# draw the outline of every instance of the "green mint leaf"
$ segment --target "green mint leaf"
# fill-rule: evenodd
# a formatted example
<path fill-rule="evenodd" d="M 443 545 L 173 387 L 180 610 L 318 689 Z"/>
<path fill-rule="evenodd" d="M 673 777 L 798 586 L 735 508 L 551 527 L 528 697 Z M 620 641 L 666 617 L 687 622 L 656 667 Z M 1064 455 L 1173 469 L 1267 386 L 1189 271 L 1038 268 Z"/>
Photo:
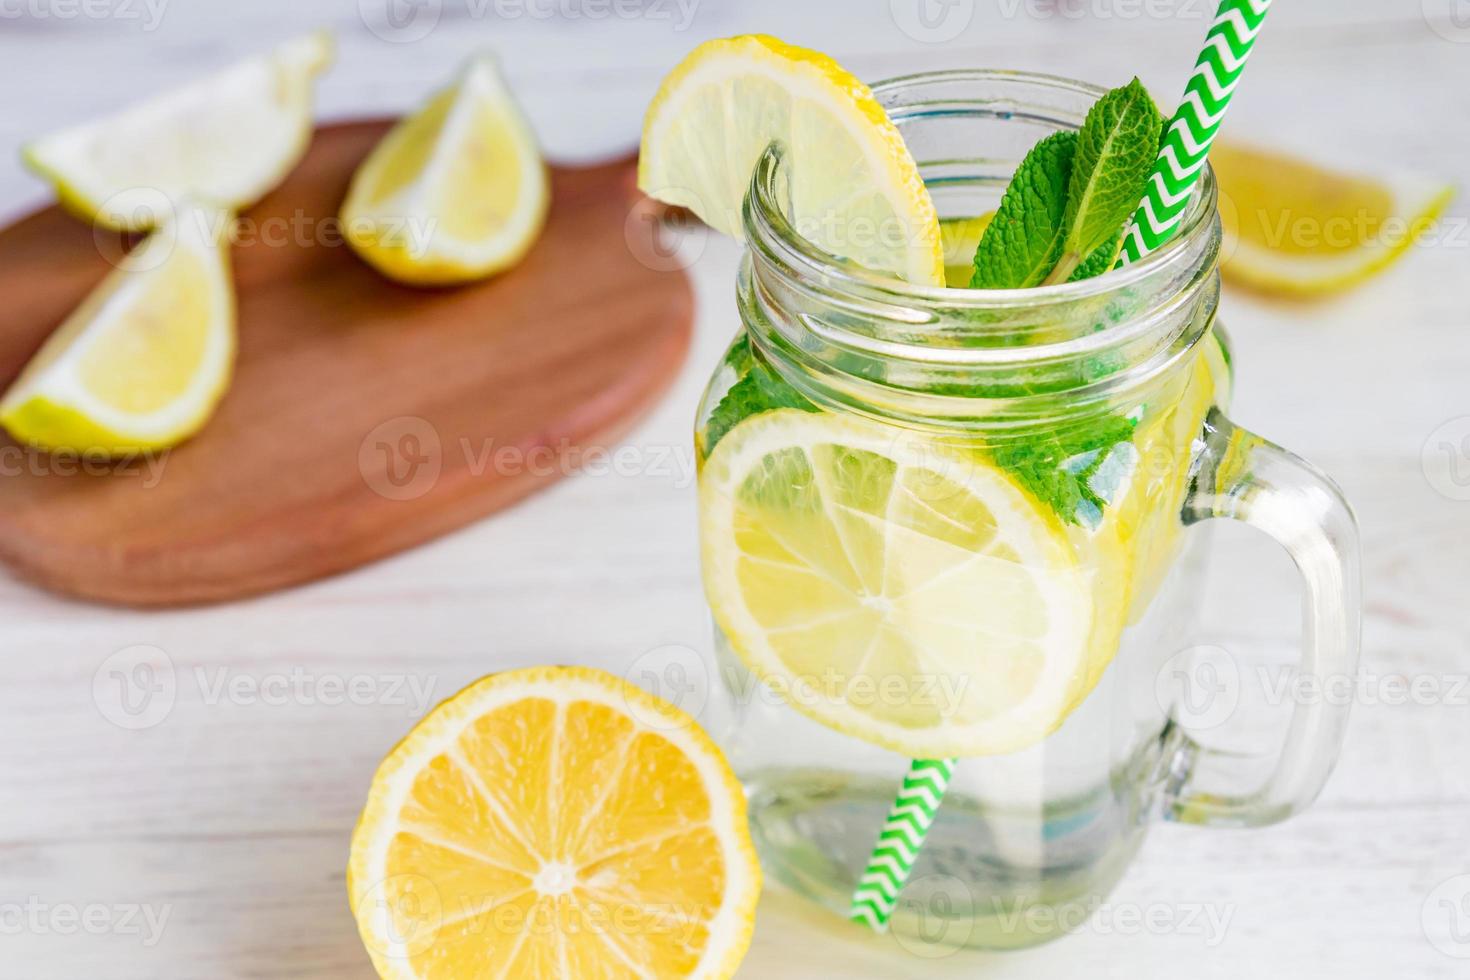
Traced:
<path fill-rule="evenodd" d="M 1024 288 L 1040 285 L 1055 266 L 1062 253 L 1068 188 L 1079 138 L 1075 132 L 1063 131 L 1044 138 L 1027 154 L 1008 185 L 997 212 L 982 237 L 976 250 L 970 287 L 993 289 Z"/>
<path fill-rule="evenodd" d="M 992 452 L 996 463 L 1012 475 L 1024 488 L 1065 522 L 1081 525 L 1095 525 L 1112 495 L 1101 478 L 1120 465 L 1124 442 L 1130 446 L 1137 420 L 1127 416 L 1110 416 L 1097 419 L 1078 429 L 1044 433 L 997 446 Z"/>
<path fill-rule="evenodd" d="M 751 351 L 748 338 L 742 337 L 732 347 L 724 361 L 741 375 L 712 411 L 704 429 L 703 448 L 707 455 L 723 437 L 740 422 L 753 415 L 780 408 L 797 408 L 814 412 L 818 409 L 785 381 Z"/>
<path fill-rule="evenodd" d="M 1111 239 L 1095 251 L 1071 274 L 1068 281 L 1073 282 L 1095 277 L 1111 270 L 1116 262 L 1123 241 L 1124 229 L 1120 229 Z"/>
<path fill-rule="evenodd" d="M 1069 183 L 1062 254 L 1046 283 L 1065 282 L 1082 262 L 1105 243 L 1129 219 L 1141 200 L 1158 151 L 1164 119 L 1141 82 L 1136 77 L 1129 85 L 1110 91 L 1092 107 L 1078 136 L 1076 154 Z"/>

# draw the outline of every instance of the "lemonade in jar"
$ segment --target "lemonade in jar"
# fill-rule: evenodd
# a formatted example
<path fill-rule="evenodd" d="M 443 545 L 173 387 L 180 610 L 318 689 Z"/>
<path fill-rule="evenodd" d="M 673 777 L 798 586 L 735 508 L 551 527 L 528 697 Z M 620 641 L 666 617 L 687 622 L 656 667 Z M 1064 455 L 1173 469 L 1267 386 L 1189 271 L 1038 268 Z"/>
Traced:
<path fill-rule="evenodd" d="M 1110 272 L 1117 236 L 1096 270 L 1090 247 L 1061 275 L 1044 269 L 1015 289 L 985 284 L 985 249 L 1020 257 L 1037 224 L 1012 195 L 1052 134 L 1076 132 L 1110 93 L 1075 81 L 1009 72 L 963 71 L 908 77 L 866 88 L 845 79 L 822 92 L 840 69 L 822 57 L 760 38 L 734 40 L 677 70 L 649 113 L 643 187 L 747 242 L 735 289 L 741 329 L 714 373 L 696 420 L 702 572 L 735 719 L 725 743 L 749 796 L 753 834 L 769 876 L 846 918 L 909 760 L 950 760 L 954 774 L 925 838 L 911 842 L 892 928 L 908 942 L 998 948 L 1027 946 L 1080 926 L 1122 874 L 1153 818 L 1247 826 L 1284 819 L 1315 797 L 1338 751 L 1343 715 L 1329 704 L 1297 710 L 1281 756 L 1255 784 L 1239 759 L 1202 748 L 1181 729 L 1179 675 L 1205 593 L 1203 520 L 1230 516 L 1268 531 L 1293 554 L 1306 582 L 1305 671 L 1351 670 L 1356 658 L 1355 524 L 1334 486 L 1306 463 L 1230 424 L 1231 353 L 1218 319 L 1220 234 L 1213 179 L 1203 179 L 1175 239 L 1137 263 Z M 702 132 L 696 107 L 721 87 L 762 104 Z M 739 210 L 720 199 L 747 157 L 754 165 Z"/>

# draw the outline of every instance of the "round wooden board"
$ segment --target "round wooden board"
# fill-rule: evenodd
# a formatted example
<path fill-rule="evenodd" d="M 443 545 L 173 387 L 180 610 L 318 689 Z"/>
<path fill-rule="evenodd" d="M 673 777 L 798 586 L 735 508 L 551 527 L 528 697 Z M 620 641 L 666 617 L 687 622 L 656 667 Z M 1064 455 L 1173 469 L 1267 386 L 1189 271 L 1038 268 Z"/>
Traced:
<path fill-rule="evenodd" d="M 420 290 L 387 282 L 342 245 L 334 220 L 352 173 L 390 124 L 377 120 L 320 129 L 308 156 L 281 187 L 245 214 L 232 256 L 239 303 L 239 353 L 233 385 L 203 433 L 165 456 L 108 463 L 41 454 L 0 436 L 0 559 L 19 575 L 58 592 L 109 602 L 153 606 L 221 601 L 310 581 L 398 552 L 482 518 L 545 486 L 624 433 L 669 385 L 689 347 L 693 294 L 682 271 L 664 270 L 629 238 L 638 202 L 630 162 L 552 171 L 553 207 L 541 240 L 518 268 L 486 282 L 454 289 Z M 51 331 L 109 271 L 121 245 L 53 206 L 0 231 L 0 381 L 7 386 Z"/>

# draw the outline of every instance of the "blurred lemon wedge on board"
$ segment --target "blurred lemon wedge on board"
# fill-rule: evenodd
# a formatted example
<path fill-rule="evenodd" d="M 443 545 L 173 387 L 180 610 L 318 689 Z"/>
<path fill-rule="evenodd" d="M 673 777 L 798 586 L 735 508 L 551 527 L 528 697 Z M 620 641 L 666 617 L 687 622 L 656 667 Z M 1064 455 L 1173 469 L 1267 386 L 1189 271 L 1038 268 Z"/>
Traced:
<path fill-rule="evenodd" d="M 550 203 L 549 179 L 532 133 L 491 58 L 472 59 L 455 84 L 437 94 L 388 133 L 356 172 L 341 215 L 348 241 L 365 260 L 391 278 L 414 284 L 447 284 L 478 279 L 514 265 L 530 250 L 542 229 Z"/>
<path fill-rule="evenodd" d="M 649 197 L 688 208 L 717 231 L 743 238 L 742 203 L 760 154 L 774 141 L 783 145 L 793 227 L 828 252 L 921 285 L 944 285 L 944 259 L 936 210 L 901 134 L 867 86 L 829 57 L 764 35 L 747 35 L 702 43 L 665 78 L 646 113 L 639 162 L 639 186 Z"/>
<path fill-rule="evenodd" d="M 1419 236 L 1433 225 L 1454 195 L 1452 186 L 1414 176 L 1384 177 L 1360 176 L 1331 171 L 1286 155 L 1236 144 L 1220 144 L 1210 156 L 1221 190 L 1220 208 L 1225 237 L 1223 270 L 1230 279 L 1263 291 L 1294 296 L 1310 296 L 1341 291 L 1365 281 L 1403 256 Z"/>
<path fill-rule="evenodd" d="M 687 714 L 608 673 L 584 668 L 540 667 L 490 675 L 440 705 L 419 723 L 380 765 L 352 840 L 348 879 L 349 899 L 360 933 L 380 976 L 394 980 L 500 977 L 533 978 L 572 977 L 729 978 L 749 946 L 761 877 L 747 828 L 744 792 L 717 748 Z"/>
<path fill-rule="evenodd" d="M 52 182 L 63 205 L 83 219 L 116 230 L 142 231 L 152 227 L 169 212 L 169 202 L 187 199 L 236 211 L 258 200 L 284 178 L 307 150 L 313 129 L 313 82 L 332 63 L 335 45 L 330 34 L 322 32 L 287 41 L 269 54 L 244 61 L 217 74 L 107 117 L 46 136 L 23 147 L 22 157 L 32 170 Z"/>
<path fill-rule="evenodd" d="M 228 211 L 182 205 L 175 216 L 134 249 L 51 336 L 0 401 L 0 422 L 17 440 L 46 449 L 112 455 L 169 448 L 196 432 L 208 419 L 228 384 L 235 350 L 235 303 L 226 242 L 233 220 Z"/>

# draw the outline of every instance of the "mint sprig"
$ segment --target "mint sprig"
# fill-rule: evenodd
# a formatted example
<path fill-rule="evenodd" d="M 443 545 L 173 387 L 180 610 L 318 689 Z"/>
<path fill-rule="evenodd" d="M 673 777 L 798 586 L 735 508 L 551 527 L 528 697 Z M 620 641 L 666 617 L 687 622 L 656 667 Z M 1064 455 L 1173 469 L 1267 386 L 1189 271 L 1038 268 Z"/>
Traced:
<path fill-rule="evenodd" d="M 1067 281 L 1081 264 L 1116 233 L 1137 209 L 1157 156 L 1164 120 L 1143 84 L 1136 77 L 1127 86 L 1107 92 L 1090 110 L 1078 135 L 1076 154 L 1070 177 L 1064 221 L 1067 229 L 1060 259 L 1045 281 L 1048 285 Z"/>
<path fill-rule="evenodd" d="M 997 446 L 991 450 L 994 461 L 1009 473 L 1037 500 L 1048 507 L 1063 521 L 1071 524 L 1095 526 L 1116 488 L 1100 478 L 1118 459 L 1119 448 L 1125 443 L 1130 444 L 1137 423 L 1131 416 L 1103 416 L 1071 431 L 1040 433 Z"/>
<path fill-rule="evenodd" d="M 1062 257 L 1067 228 L 1066 220 L 1067 204 L 1079 139 L 1076 132 L 1062 131 L 1042 139 L 1025 157 L 1013 177 L 992 220 L 977 246 L 969 288 L 998 289 L 1028 288 L 1042 285 Z M 1074 278 L 1086 278 L 1108 270 L 1115 260 L 1122 233 L 1119 226 L 1112 241 L 1102 243 L 1076 271 Z"/>
<path fill-rule="evenodd" d="M 707 455 L 721 439 L 740 422 L 753 415 L 781 408 L 795 408 L 815 412 L 816 406 L 785 382 L 775 371 L 753 354 L 747 337 L 741 336 L 727 353 L 724 364 L 739 375 L 712 411 L 703 431 L 703 450 Z"/>
<path fill-rule="evenodd" d="M 1090 278 L 1108 272 L 1116 261 L 1125 228 L 1142 196 L 1162 138 L 1164 119 L 1136 77 L 1129 85 L 1109 92 L 1091 108 L 1080 131 L 1055 133 L 1041 140 L 1019 165 L 992 221 L 976 249 L 972 288 L 1024 288 Z M 1096 526 L 1123 470 L 1134 463 L 1131 442 L 1136 419 L 1112 414 L 1062 432 L 1054 430 L 1033 433 L 990 450 L 995 462 L 1066 523 Z"/>
<path fill-rule="evenodd" d="M 1077 144 L 1076 133 L 1063 131 L 1047 137 L 1035 145 L 1017 169 L 992 220 L 976 249 L 970 287 L 990 289 L 1025 288 L 1040 285 L 1052 270 L 1063 251 L 1067 191 Z"/>

